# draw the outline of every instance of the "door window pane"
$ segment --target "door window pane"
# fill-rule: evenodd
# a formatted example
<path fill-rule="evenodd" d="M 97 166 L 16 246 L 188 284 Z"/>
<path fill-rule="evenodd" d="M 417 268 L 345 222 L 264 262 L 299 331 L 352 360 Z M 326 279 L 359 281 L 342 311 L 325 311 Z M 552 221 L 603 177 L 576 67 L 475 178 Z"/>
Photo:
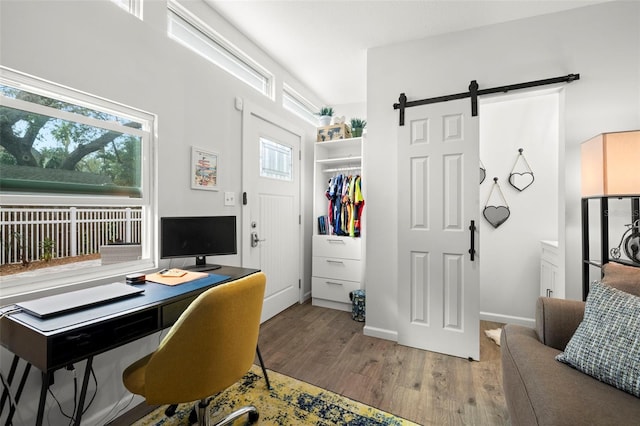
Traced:
<path fill-rule="evenodd" d="M 279 180 L 292 181 L 292 148 L 264 138 L 260 138 L 260 176 Z"/>

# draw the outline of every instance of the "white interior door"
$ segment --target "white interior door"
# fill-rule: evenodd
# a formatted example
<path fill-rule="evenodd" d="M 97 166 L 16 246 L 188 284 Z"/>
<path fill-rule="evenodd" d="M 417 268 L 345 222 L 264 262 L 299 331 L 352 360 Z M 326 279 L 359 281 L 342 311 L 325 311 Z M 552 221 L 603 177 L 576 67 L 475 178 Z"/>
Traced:
<path fill-rule="evenodd" d="M 469 253 L 472 234 L 470 227 L 472 220 L 477 227 L 479 214 L 479 139 L 478 118 L 471 116 L 470 100 L 466 99 L 409 108 L 405 112 L 405 125 L 398 128 L 398 191 L 399 197 L 398 272 L 399 310 L 398 343 L 405 345 L 466 358 L 479 359 L 479 269 L 477 252 L 473 262 Z M 478 235 L 476 230 L 473 236 L 478 247 Z"/>
<path fill-rule="evenodd" d="M 300 153 L 301 137 L 299 133 L 287 129 L 286 124 L 264 111 L 259 111 L 254 107 L 245 105 L 243 116 L 243 163 L 242 266 L 261 269 L 268 276 L 262 315 L 263 322 L 300 300 L 301 237 L 300 210 Z"/>

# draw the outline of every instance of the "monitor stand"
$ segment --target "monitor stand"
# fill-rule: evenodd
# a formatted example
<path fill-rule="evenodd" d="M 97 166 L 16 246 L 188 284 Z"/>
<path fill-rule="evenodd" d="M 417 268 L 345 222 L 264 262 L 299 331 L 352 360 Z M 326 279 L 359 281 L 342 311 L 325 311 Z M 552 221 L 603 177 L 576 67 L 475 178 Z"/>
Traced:
<path fill-rule="evenodd" d="M 206 264 L 206 256 L 196 256 L 196 260 L 195 265 L 186 266 L 182 269 L 193 271 L 208 271 L 215 270 L 221 268 L 221 265 L 215 264 Z"/>

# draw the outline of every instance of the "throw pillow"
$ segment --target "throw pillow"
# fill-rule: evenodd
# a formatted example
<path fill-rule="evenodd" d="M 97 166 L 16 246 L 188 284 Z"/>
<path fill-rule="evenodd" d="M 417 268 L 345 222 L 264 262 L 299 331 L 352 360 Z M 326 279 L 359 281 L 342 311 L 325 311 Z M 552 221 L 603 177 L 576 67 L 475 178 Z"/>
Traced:
<path fill-rule="evenodd" d="M 604 283 L 618 289 L 635 295 L 640 296 L 640 268 L 638 267 L 629 266 L 614 262 L 610 262 L 602 266 L 604 275 L 602 281 Z"/>
<path fill-rule="evenodd" d="M 556 356 L 557 360 L 567 364 L 586 374 L 640 398 L 640 298 L 598 282 L 594 282 L 587 298 L 583 320 L 566 347 L 564 352 Z"/>

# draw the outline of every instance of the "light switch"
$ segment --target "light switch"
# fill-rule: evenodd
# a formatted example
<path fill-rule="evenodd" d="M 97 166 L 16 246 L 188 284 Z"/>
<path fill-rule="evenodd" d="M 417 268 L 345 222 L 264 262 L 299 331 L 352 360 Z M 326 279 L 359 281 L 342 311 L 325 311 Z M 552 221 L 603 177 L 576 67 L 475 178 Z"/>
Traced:
<path fill-rule="evenodd" d="M 224 195 L 224 205 L 227 206 L 234 206 L 235 204 L 235 193 L 233 192 L 225 192 Z"/>

